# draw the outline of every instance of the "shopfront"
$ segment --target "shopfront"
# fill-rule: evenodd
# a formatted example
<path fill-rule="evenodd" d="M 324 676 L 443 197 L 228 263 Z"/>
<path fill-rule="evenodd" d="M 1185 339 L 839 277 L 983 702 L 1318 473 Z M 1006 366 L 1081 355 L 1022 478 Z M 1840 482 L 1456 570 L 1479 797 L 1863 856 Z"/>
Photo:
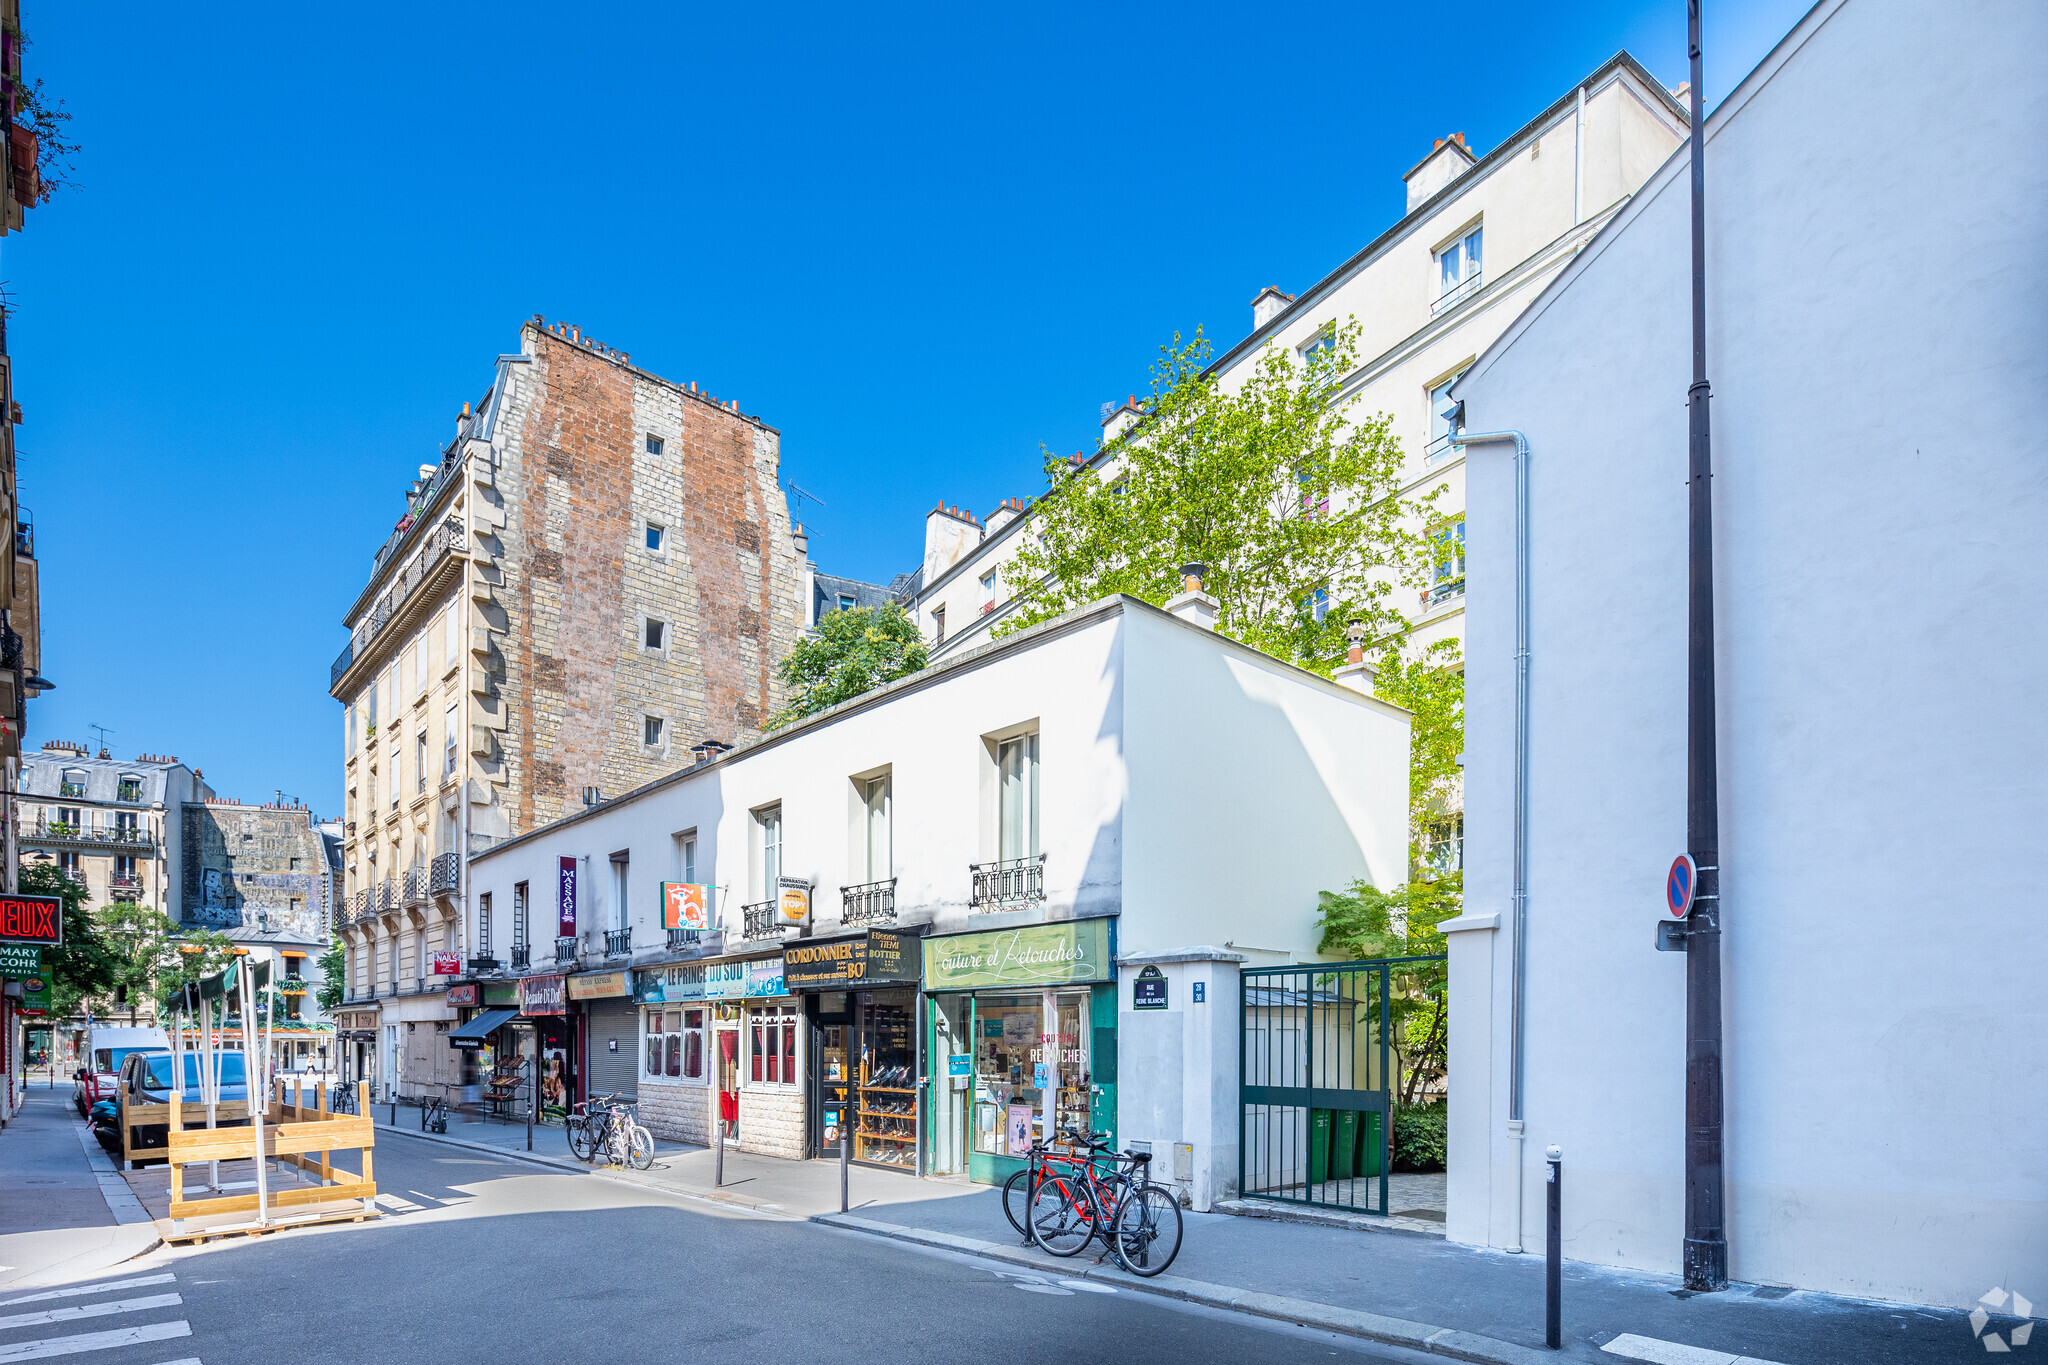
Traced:
<path fill-rule="evenodd" d="M 1071 1130 L 1116 1132 L 1116 1012 L 1113 918 L 1092 918 L 922 940 L 923 984 L 929 1005 L 924 1070 L 928 1099 L 926 1168 L 933 1173 L 964 1173 L 976 1181 L 998 1184 L 1019 1168 L 1030 1146 Z"/>
<path fill-rule="evenodd" d="M 457 1051 L 462 1067 L 462 1097 L 466 1103 L 482 1106 L 485 1112 L 505 1117 L 523 1117 L 532 1097 L 532 1081 L 537 1071 L 537 1037 L 532 1020 L 521 1017 L 517 981 L 480 981 L 450 985 L 446 1000 L 462 1022 L 447 1035 L 450 1046 Z"/>
<path fill-rule="evenodd" d="M 358 1082 L 369 1082 L 373 1091 L 379 1074 L 377 1056 L 379 1036 L 379 1019 L 378 1010 L 341 1010 L 333 1016 L 335 1027 L 335 1069 L 338 1081 L 347 1084 L 354 1092 Z"/>
<path fill-rule="evenodd" d="M 836 1156 L 843 1129 L 850 1130 L 851 1158 L 864 1164 L 922 1173 L 919 1033 L 916 989 L 921 966 L 918 935 L 891 929 L 875 929 L 850 937 L 786 944 L 782 960 L 785 987 L 801 1001 L 801 1013 L 815 1061 L 806 1074 L 806 1154 Z"/>
<path fill-rule="evenodd" d="M 629 973 L 622 969 L 574 974 L 567 979 L 567 992 L 573 1016 L 580 1016 L 578 1031 L 582 1042 L 582 1098 L 609 1095 L 637 1096 L 639 1069 L 639 1011 L 631 991 Z"/>
<path fill-rule="evenodd" d="M 536 1073 L 539 1090 L 539 1122 L 562 1124 L 571 1106 L 578 1101 L 578 1061 L 572 1024 L 568 1011 L 567 978 L 561 975 L 524 976 L 518 982 L 520 1019 L 533 1028 L 537 1057 Z"/>
<path fill-rule="evenodd" d="M 658 1138 L 709 1146 L 712 1141 L 712 1006 L 705 996 L 706 964 L 698 960 L 637 971 L 634 991 L 641 1013 L 640 1120 Z"/>

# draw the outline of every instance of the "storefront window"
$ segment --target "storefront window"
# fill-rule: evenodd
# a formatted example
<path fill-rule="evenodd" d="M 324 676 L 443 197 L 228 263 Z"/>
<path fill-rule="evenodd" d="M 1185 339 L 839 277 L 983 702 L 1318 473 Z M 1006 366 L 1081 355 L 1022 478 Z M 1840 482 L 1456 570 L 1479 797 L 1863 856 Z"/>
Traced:
<path fill-rule="evenodd" d="M 763 1084 L 792 1085 L 800 1080 L 798 1067 L 796 1006 L 785 1005 L 749 1008 L 750 1081 Z"/>
<path fill-rule="evenodd" d="M 1064 1131 L 1088 1132 L 1090 1125 L 1090 1082 L 1088 1058 L 1088 995 L 1080 993 L 1047 991 L 1025 995 L 976 995 L 974 1002 L 973 1068 L 975 1092 L 972 1134 L 973 1151 L 1015 1158 Z"/>
<path fill-rule="evenodd" d="M 705 1010 L 699 1009 L 649 1009 L 644 1011 L 645 1029 L 644 1075 L 648 1077 L 702 1081 L 705 1076 Z"/>

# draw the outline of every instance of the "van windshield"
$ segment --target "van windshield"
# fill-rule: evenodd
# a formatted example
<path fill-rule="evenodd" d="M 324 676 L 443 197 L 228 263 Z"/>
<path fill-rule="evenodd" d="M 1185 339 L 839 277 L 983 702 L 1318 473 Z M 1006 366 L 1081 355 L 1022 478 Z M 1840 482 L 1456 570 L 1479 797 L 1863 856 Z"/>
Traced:
<path fill-rule="evenodd" d="M 96 1070 L 102 1073 L 115 1073 L 119 1071 L 123 1062 L 128 1055 L 140 1051 L 156 1051 L 161 1049 L 147 1047 L 128 1047 L 124 1048 L 103 1048 L 95 1050 L 94 1054 Z"/>
<path fill-rule="evenodd" d="M 220 1055 L 220 1081 L 223 1086 L 243 1085 L 246 1079 L 243 1054 L 237 1052 L 227 1052 Z M 150 1088 L 169 1088 L 174 1059 L 168 1055 L 157 1055 L 148 1061 L 145 1085 Z M 184 1056 L 184 1085 L 188 1090 L 199 1085 L 199 1056 L 187 1052 Z"/>

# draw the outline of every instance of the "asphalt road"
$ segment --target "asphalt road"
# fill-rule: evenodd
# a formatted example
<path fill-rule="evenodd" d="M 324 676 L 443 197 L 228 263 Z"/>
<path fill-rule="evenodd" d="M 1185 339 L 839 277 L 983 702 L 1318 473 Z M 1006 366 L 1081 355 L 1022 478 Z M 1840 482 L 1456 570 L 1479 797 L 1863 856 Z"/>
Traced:
<path fill-rule="evenodd" d="M 376 1149 L 377 1184 L 398 1211 L 373 1224 L 308 1228 L 160 1253 L 59 1298 L 0 1297 L 0 1363 L 60 1355 L 37 1345 L 90 1335 L 60 1356 L 79 1365 L 275 1365 L 280 1360 L 337 1365 L 392 1365 L 396 1362 L 719 1361 L 721 1365 L 898 1362 L 908 1365 L 1007 1365 L 1011 1362 L 1166 1362 L 1183 1365 L 1423 1359 L 1343 1338 L 883 1241 L 800 1222 L 751 1215 L 594 1176 L 572 1175 L 395 1137 Z"/>

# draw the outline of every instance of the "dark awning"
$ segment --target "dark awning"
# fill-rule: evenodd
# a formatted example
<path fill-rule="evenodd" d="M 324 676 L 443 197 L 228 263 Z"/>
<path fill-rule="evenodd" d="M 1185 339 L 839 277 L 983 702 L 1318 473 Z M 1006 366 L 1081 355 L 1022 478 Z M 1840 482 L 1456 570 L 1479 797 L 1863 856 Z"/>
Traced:
<path fill-rule="evenodd" d="M 489 1035 L 518 1014 L 516 1009 L 487 1009 L 448 1035 L 450 1046 L 459 1049 L 480 1049 L 488 1041 Z"/>

